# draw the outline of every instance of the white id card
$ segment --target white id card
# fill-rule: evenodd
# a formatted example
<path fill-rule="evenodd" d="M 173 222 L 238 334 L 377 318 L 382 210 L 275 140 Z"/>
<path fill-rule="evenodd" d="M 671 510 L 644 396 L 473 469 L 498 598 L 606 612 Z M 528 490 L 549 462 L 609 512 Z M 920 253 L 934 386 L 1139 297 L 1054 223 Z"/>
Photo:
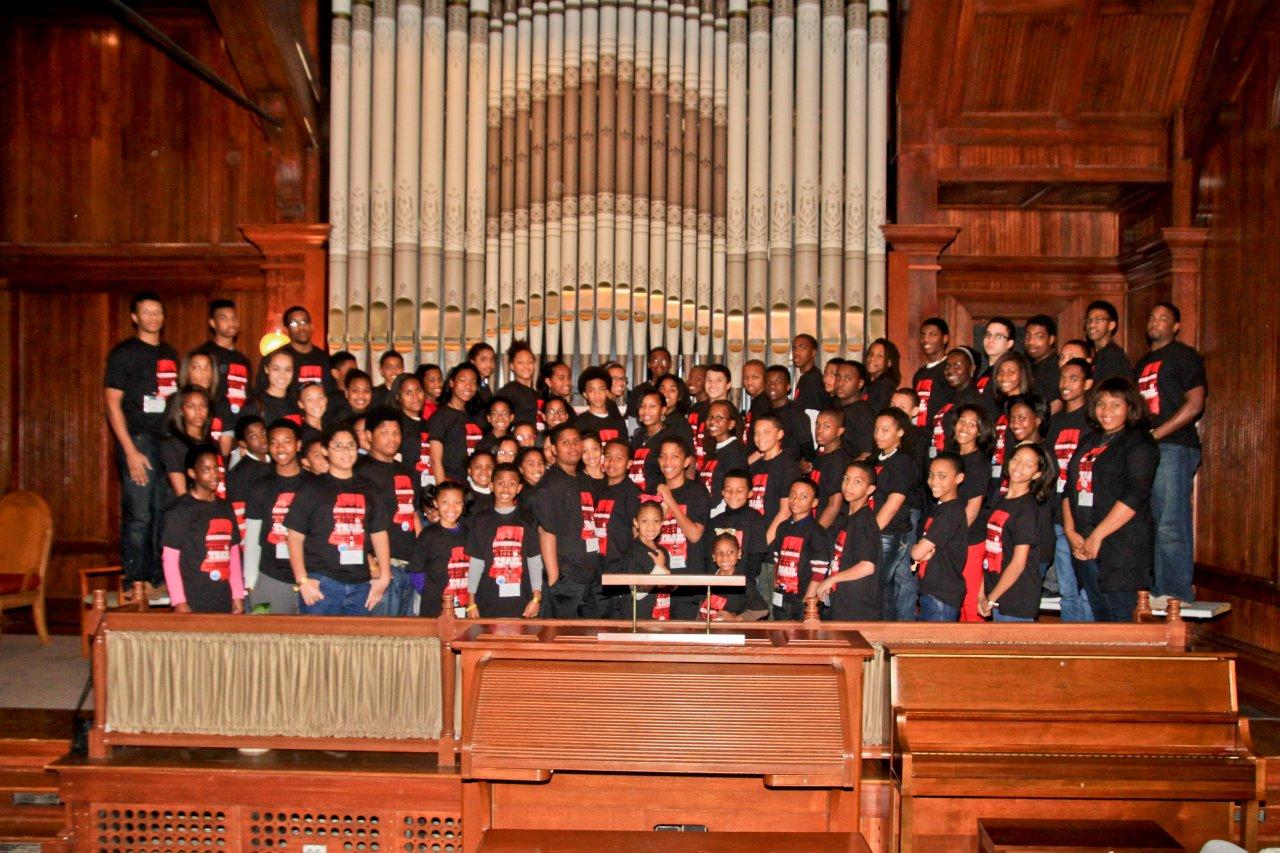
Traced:
<path fill-rule="evenodd" d="M 1002 465 L 998 464 L 992 464 L 992 479 L 999 479 L 1002 477 L 1003 471 Z"/>
<path fill-rule="evenodd" d="M 423 489 L 435 484 L 435 480 L 432 474 L 428 471 L 425 470 L 421 472 L 420 485 Z"/>
<path fill-rule="evenodd" d="M 593 536 L 592 538 L 585 540 L 585 549 L 587 553 L 599 553 L 599 540 Z"/>
<path fill-rule="evenodd" d="M 685 568 L 687 564 L 686 557 L 684 554 L 672 554 L 670 557 L 670 569 L 681 569 Z"/>
<path fill-rule="evenodd" d="M 521 590 L 521 584 L 517 582 L 508 582 L 498 586 L 500 598 L 515 597 L 519 597 Z"/>
<path fill-rule="evenodd" d="M 362 565 L 365 561 L 364 554 L 362 549 L 345 549 L 340 551 L 340 564 L 345 565 Z"/>
<path fill-rule="evenodd" d="M 287 541 L 282 541 L 275 544 L 275 557 L 278 559 L 288 559 L 289 555 Z"/>
<path fill-rule="evenodd" d="M 782 592 L 775 591 L 772 596 L 772 605 L 778 607 L 784 606 L 784 596 Z"/>
<path fill-rule="evenodd" d="M 1082 507 L 1093 507 L 1093 492 L 1079 492 L 1077 495 L 1077 504 Z"/>
<path fill-rule="evenodd" d="M 143 398 L 143 412 L 149 414 L 163 414 L 167 405 L 164 397 L 153 395 L 145 395 Z"/>

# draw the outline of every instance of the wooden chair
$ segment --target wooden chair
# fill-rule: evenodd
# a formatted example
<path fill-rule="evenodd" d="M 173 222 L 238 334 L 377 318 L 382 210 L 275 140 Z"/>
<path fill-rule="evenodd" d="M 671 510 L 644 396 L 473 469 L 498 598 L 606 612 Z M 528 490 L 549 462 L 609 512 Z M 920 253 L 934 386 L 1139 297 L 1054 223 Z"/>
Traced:
<path fill-rule="evenodd" d="M 48 504 L 33 492 L 17 491 L 0 498 L 0 611 L 28 606 L 32 607 L 35 626 L 42 643 L 48 644 L 49 639 L 46 621 L 44 580 L 50 557 L 53 529 L 51 513 Z"/>

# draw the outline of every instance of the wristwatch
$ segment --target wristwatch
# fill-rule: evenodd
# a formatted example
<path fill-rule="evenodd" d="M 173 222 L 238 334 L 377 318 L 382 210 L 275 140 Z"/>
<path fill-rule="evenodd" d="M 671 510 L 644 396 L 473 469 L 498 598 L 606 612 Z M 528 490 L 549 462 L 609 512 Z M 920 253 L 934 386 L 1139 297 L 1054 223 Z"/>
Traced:
<path fill-rule="evenodd" d="M 303 576 L 302 578 L 298 579 L 292 588 L 294 592 L 300 592 L 302 585 L 314 580 L 307 576 Z"/>

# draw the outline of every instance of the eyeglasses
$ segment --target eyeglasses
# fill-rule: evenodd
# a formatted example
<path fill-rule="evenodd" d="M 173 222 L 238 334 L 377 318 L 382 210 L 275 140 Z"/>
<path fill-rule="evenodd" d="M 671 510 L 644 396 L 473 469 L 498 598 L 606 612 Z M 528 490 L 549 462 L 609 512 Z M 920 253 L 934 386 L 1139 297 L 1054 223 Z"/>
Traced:
<path fill-rule="evenodd" d="M 1008 340 L 1009 336 L 1005 334 L 996 332 L 988 332 L 983 335 L 984 339 L 999 340 Z"/>
<path fill-rule="evenodd" d="M 309 326 L 311 325 L 310 319 L 295 319 L 294 320 L 290 320 L 285 324 L 289 327 L 294 328 Z"/>
<path fill-rule="evenodd" d="M 352 442 L 337 442 L 329 445 L 329 450 L 346 451 L 353 451 L 357 450 L 357 444 Z"/>

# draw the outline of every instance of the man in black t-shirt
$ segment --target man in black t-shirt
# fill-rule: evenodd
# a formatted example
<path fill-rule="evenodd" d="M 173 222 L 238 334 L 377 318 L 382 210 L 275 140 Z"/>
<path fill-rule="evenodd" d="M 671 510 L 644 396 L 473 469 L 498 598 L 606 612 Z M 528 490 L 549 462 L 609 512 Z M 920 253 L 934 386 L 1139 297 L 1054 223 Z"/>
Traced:
<path fill-rule="evenodd" d="M 1119 314 L 1115 306 L 1106 300 L 1096 300 L 1087 306 L 1085 314 L 1085 335 L 1093 347 L 1092 365 L 1094 385 L 1097 385 L 1111 376 L 1131 376 L 1131 366 L 1127 353 L 1113 340 L 1118 327 Z"/>
<path fill-rule="evenodd" d="M 800 410 L 807 413 L 810 409 L 816 412 L 826 407 L 830 402 L 823 384 L 823 375 L 816 362 L 817 350 L 817 342 L 813 335 L 801 334 L 795 337 L 792 344 L 792 356 L 797 372 L 794 391 L 792 398 Z"/>
<path fill-rule="evenodd" d="M 1059 389 L 1058 384 L 1060 367 L 1056 343 L 1057 321 L 1047 314 L 1039 314 L 1029 318 L 1025 325 L 1024 336 L 1024 346 L 1026 353 L 1032 363 L 1034 391 L 1050 404 L 1050 414 L 1055 414 L 1062 409 L 1063 404 L 1059 397 Z"/>
<path fill-rule="evenodd" d="M 936 413 L 951 400 L 951 389 L 944 379 L 943 366 L 949 347 L 949 326 L 943 318 L 934 317 L 925 320 L 921 325 L 919 333 L 919 344 L 926 363 L 915 371 L 912 381 L 912 388 L 919 398 L 919 408 L 914 419 L 915 426 L 929 427 Z"/>
<path fill-rule="evenodd" d="M 1172 596 L 1184 601 L 1193 601 L 1194 536 L 1191 499 L 1194 479 L 1202 455 L 1196 423 L 1203 414 L 1207 395 L 1207 382 L 1202 358 L 1196 350 L 1176 340 L 1180 325 L 1180 310 L 1169 302 L 1155 304 L 1150 313 L 1146 329 L 1152 350 L 1135 365 L 1134 375 L 1152 427 L 1151 434 L 1159 444 L 1160 460 L 1152 487 L 1151 503 L 1156 529 L 1156 539 L 1153 594 Z"/>
<path fill-rule="evenodd" d="M 284 347 L 294 359 L 294 390 L 306 384 L 318 381 L 323 384 L 327 398 L 334 399 L 340 391 L 336 380 L 330 369 L 329 355 L 324 348 L 312 342 L 312 323 L 310 314 L 306 308 L 294 305 L 285 311 L 282 319 L 289 342 Z M 265 356 L 260 363 L 254 388 L 260 392 L 266 388 L 266 377 L 265 368 L 268 360 Z"/>
<path fill-rule="evenodd" d="M 398 413 L 386 405 L 372 408 L 365 420 L 364 428 L 369 440 L 369 453 L 357 461 L 355 468 L 356 479 L 372 487 L 376 498 L 392 521 L 387 531 L 392 578 L 383 599 L 373 611 L 374 615 L 409 616 L 413 600 L 413 590 L 406 568 L 412 554 L 416 537 L 421 530 L 419 493 L 415 472 L 405 463 L 396 458 L 401 444 L 401 428 Z"/>
<path fill-rule="evenodd" d="M 108 355 L 104 379 L 104 398 L 107 421 L 117 443 L 117 461 L 121 479 L 121 562 L 127 586 L 138 580 L 157 587 L 162 581 L 159 537 L 161 516 L 167 490 L 158 451 L 166 429 L 165 412 L 167 398 L 177 391 L 178 352 L 161 340 L 165 317 L 164 306 L 156 293 L 147 292 L 134 295 L 129 310 L 137 335 L 116 345 Z"/>
<path fill-rule="evenodd" d="M 641 397 L 649 391 L 656 389 L 656 382 L 662 376 L 671 371 L 672 357 L 669 350 L 662 346 L 655 346 L 648 351 L 647 358 L 647 367 L 648 375 L 645 381 L 636 384 L 630 391 L 627 398 L 627 413 L 633 413 L 637 410 Z"/>
<path fill-rule="evenodd" d="M 209 303 L 208 325 L 211 333 L 211 338 L 198 347 L 196 351 L 207 354 L 213 359 L 218 375 L 217 387 L 213 399 L 215 411 L 219 411 L 224 402 L 233 419 L 231 423 L 223 423 L 224 430 L 234 431 L 235 421 L 242 412 L 249 398 L 249 385 L 251 373 L 250 360 L 234 346 L 241 326 L 236 303 L 229 299 L 216 299 Z"/>
<path fill-rule="evenodd" d="M 582 453 L 582 442 L 579 430 L 568 424 L 560 424 L 549 433 L 547 439 L 555 449 L 556 464 L 548 468 L 533 494 L 533 511 L 539 527 L 539 542 L 545 571 L 544 618 L 597 618 L 600 598 L 600 544 L 595 523 L 595 488 L 591 480 L 577 471 Z"/>

